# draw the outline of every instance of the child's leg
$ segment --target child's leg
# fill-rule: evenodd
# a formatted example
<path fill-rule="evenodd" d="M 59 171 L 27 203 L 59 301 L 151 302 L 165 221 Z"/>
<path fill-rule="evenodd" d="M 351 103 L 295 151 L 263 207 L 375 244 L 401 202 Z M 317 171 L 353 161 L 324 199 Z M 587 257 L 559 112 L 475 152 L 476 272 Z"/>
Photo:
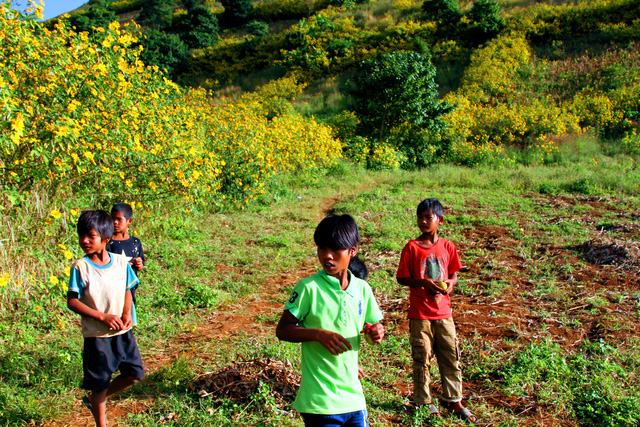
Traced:
<path fill-rule="evenodd" d="M 433 340 L 433 334 L 430 320 L 414 319 L 410 319 L 410 340 L 412 349 L 413 367 L 413 379 L 414 395 L 413 400 L 416 405 L 432 404 L 432 396 L 430 388 L 430 359 Z"/>
<path fill-rule="evenodd" d="M 139 379 L 130 376 L 120 375 L 110 383 L 109 387 L 106 391 L 106 399 L 113 395 L 122 391 L 139 381 Z"/>
<path fill-rule="evenodd" d="M 96 423 L 96 427 L 106 427 L 106 398 L 107 390 L 102 391 L 93 391 L 90 396 L 91 405 L 92 407 L 91 411 L 93 416 Z"/>
<path fill-rule="evenodd" d="M 460 402 L 462 398 L 462 375 L 459 360 L 459 353 L 455 327 L 453 318 L 440 320 L 434 322 L 434 336 L 435 334 L 434 350 L 438 363 L 443 389 L 443 400 L 452 403 Z"/>

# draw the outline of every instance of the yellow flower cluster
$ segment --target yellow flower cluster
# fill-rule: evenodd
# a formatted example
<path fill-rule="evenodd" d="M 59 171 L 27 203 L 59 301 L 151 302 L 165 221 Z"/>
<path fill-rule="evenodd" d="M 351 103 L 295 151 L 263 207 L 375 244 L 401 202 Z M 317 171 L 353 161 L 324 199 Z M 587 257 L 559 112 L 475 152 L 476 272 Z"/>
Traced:
<path fill-rule="evenodd" d="M 406 158 L 402 152 L 392 145 L 384 142 L 380 142 L 363 137 L 356 136 L 349 139 L 345 145 L 345 154 L 350 160 L 359 165 L 375 170 L 392 170 L 399 169 Z"/>
<path fill-rule="evenodd" d="M 8 273 L 3 273 L 5 274 L 0 275 L 0 288 L 6 287 L 10 282 L 11 277 L 10 276 Z"/>
<path fill-rule="evenodd" d="M 631 153 L 640 154 L 640 136 L 635 129 L 626 134 L 623 138 L 622 142 L 627 151 Z"/>
<path fill-rule="evenodd" d="M 134 38 L 129 30 L 115 23 L 89 37 L 87 33 L 77 34 L 60 22 L 53 30 L 46 29 L 31 16 L 11 11 L 6 0 L 0 3 L 0 51 L 7 53 L 0 56 L 0 154 L 0 185 L 10 205 L 21 193 L 37 186 L 51 194 L 72 190 L 75 194 L 108 193 L 134 199 L 180 198 L 188 202 L 207 204 L 216 200 L 220 191 L 232 190 L 231 198 L 263 192 L 268 178 L 278 171 L 321 167 L 335 161 L 341 154 L 340 143 L 332 138 L 329 128 L 295 114 L 288 101 L 303 89 L 290 78 L 236 101 L 214 104 L 206 90 L 183 90 L 167 79 L 154 67 L 147 67 L 139 59 L 140 48 L 133 48 Z M 52 210 L 51 217 L 56 220 L 61 212 Z"/>
<path fill-rule="evenodd" d="M 530 64 L 531 54 L 523 34 L 515 33 L 506 33 L 491 41 L 472 55 L 471 63 L 462 80 L 460 88 L 444 98 L 457 107 L 443 118 L 447 126 L 446 136 L 455 142 L 452 147 L 451 160 L 456 163 L 474 164 L 484 160 L 489 160 L 502 153 L 501 146 L 512 145 L 526 147 L 533 141 L 545 140 L 548 136 L 581 132 L 579 117 L 570 106 L 559 106 L 555 99 L 548 97 L 537 97 L 533 98 L 522 95 L 522 84 L 517 75 Z"/>

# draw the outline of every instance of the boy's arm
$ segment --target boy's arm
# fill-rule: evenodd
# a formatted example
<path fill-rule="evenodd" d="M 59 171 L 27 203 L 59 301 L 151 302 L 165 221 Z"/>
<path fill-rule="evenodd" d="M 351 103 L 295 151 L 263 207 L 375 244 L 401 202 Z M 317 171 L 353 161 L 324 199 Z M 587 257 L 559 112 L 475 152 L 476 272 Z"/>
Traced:
<path fill-rule="evenodd" d="M 339 334 L 323 329 L 315 329 L 305 328 L 298 325 L 299 320 L 289 311 L 285 309 L 276 328 L 276 335 L 280 340 L 297 343 L 300 342 L 317 341 L 333 355 L 337 355 L 344 352 L 352 349 L 351 343 Z"/>
<path fill-rule="evenodd" d="M 132 297 L 131 290 L 127 290 L 125 294 L 125 302 L 122 315 L 123 329 L 129 329 L 133 327 L 132 310 Z"/>
<path fill-rule="evenodd" d="M 439 282 L 433 279 L 429 278 L 420 279 L 412 278 L 397 278 L 398 283 L 403 286 L 407 286 L 411 288 L 424 288 L 430 291 L 434 294 L 439 292 L 440 293 L 446 293 L 438 285 Z M 450 286 L 447 287 L 450 288 Z"/>
<path fill-rule="evenodd" d="M 434 292 L 438 292 L 444 294 L 450 294 L 453 288 L 458 282 L 457 272 L 450 275 L 448 279 L 443 282 L 447 284 L 447 289 L 443 289 L 437 284 L 440 282 L 430 278 L 421 279 L 407 278 L 397 278 L 397 282 L 401 285 L 406 286 L 413 288 L 418 288 L 423 287 L 428 289 Z"/>
<path fill-rule="evenodd" d="M 139 271 L 143 269 L 145 265 L 145 258 L 143 248 L 140 240 L 138 240 L 139 253 L 138 257 L 132 259 L 134 267 Z"/>
<path fill-rule="evenodd" d="M 122 330 L 124 326 L 121 318 L 116 315 L 104 313 L 89 307 L 78 299 L 78 294 L 74 292 L 69 292 L 67 295 L 67 307 L 72 311 L 82 316 L 83 316 L 95 319 L 107 325 L 113 330 Z"/>

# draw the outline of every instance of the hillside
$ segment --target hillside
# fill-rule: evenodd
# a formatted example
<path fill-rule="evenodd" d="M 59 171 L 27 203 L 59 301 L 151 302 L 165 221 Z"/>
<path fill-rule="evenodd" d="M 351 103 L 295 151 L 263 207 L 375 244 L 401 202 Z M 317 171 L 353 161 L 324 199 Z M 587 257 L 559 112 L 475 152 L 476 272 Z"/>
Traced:
<path fill-rule="evenodd" d="M 305 89 L 293 102 L 299 113 L 312 115 L 333 126 L 349 158 L 365 160 L 370 167 L 414 167 L 445 160 L 461 164 L 474 164 L 496 158 L 507 159 L 511 148 L 533 150 L 537 156 L 556 151 L 560 139 L 586 132 L 609 138 L 626 138 L 626 150 L 636 150 L 640 91 L 640 53 L 638 20 L 640 5 L 633 0 L 593 1 L 459 1 L 430 0 L 312 1 L 307 2 L 227 0 L 221 3 L 138 0 L 110 3 L 122 23 L 134 19 L 142 24 L 143 61 L 163 67 L 182 85 L 213 89 L 217 97 L 236 97 L 277 78 L 294 77 Z M 427 114 L 433 114 L 430 124 L 401 125 L 409 120 L 401 113 L 396 123 L 379 124 L 381 119 L 357 104 L 367 101 L 368 94 L 356 94 L 353 87 L 365 63 L 398 52 L 414 52 L 435 66 L 434 82 L 442 107 Z M 392 114 L 393 106 L 382 99 L 381 111 Z M 82 7 L 77 13 L 90 11 L 93 6 Z"/>

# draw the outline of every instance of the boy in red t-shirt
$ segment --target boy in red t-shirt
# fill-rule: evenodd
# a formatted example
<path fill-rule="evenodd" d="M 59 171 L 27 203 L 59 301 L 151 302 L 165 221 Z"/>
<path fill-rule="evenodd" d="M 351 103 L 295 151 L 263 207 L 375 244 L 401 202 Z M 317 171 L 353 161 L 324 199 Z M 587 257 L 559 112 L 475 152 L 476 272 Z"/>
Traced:
<path fill-rule="evenodd" d="M 440 372 L 443 390 L 440 402 L 461 419 L 474 423 L 478 421 L 477 417 L 462 405 L 462 378 L 455 327 L 451 311 L 450 293 L 458 281 L 457 272 L 462 267 L 456 247 L 453 243 L 438 237 L 437 229 L 443 222 L 443 207 L 437 199 L 430 198 L 422 201 L 417 208 L 417 224 L 422 234 L 418 238 L 407 243 L 402 251 L 396 276 L 399 284 L 410 287 L 410 303 L 408 317 L 410 321 L 410 340 L 412 348 L 413 368 L 414 401 L 415 405 L 429 405 L 429 410 L 433 417 L 440 417 L 439 411 L 433 403 L 430 387 L 430 357 L 435 353 Z"/>

